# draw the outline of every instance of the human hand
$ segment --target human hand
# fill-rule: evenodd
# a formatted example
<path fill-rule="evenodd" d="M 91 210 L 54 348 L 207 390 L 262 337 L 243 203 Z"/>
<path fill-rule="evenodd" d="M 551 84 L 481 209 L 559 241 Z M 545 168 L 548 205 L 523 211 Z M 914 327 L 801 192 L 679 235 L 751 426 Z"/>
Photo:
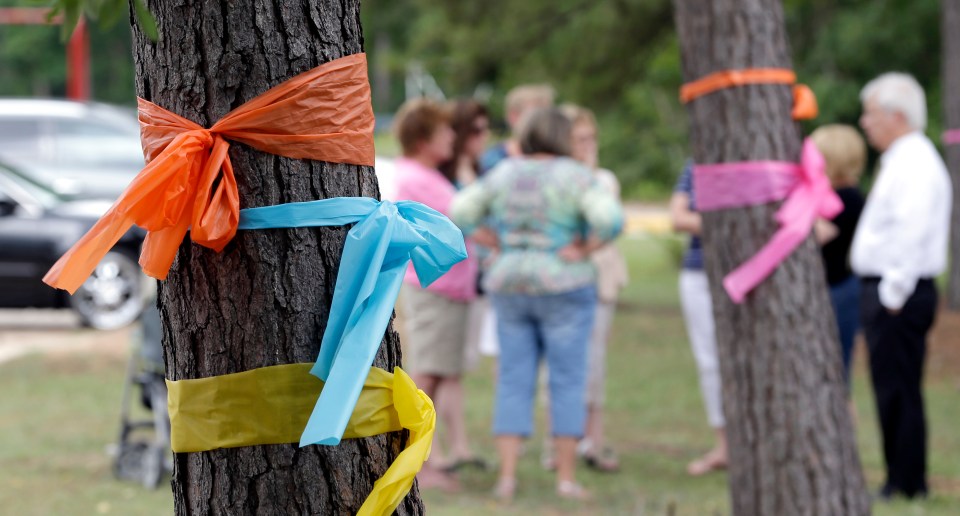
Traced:
<path fill-rule="evenodd" d="M 499 239 L 494 231 L 487 227 L 480 227 L 469 237 L 477 244 L 495 251 L 499 250 Z"/>
<path fill-rule="evenodd" d="M 589 251 L 582 241 L 578 239 L 562 248 L 557 251 L 558 256 L 563 260 L 567 262 L 577 262 L 585 260 L 589 256 Z"/>
<path fill-rule="evenodd" d="M 831 222 L 822 218 L 816 218 L 814 225 L 814 235 L 817 243 L 822 246 L 830 242 L 839 236 L 839 228 Z"/>

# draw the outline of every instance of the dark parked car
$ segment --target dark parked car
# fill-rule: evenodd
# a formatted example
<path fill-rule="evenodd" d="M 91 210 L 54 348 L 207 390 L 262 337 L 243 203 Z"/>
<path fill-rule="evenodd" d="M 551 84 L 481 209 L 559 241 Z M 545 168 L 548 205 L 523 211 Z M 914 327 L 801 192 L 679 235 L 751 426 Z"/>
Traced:
<path fill-rule="evenodd" d="M 100 103 L 50 99 L 0 98 L 0 161 L 17 167 L 19 171 L 59 194 L 68 195 L 74 198 L 115 199 L 145 164 L 139 137 L 139 124 L 134 110 Z"/>
<path fill-rule="evenodd" d="M 56 260 L 84 234 L 109 207 L 110 200 L 70 200 L 8 165 L 0 164 L 0 307 L 7 308 L 72 308 L 86 325 L 100 329 L 111 329 L 121 327 L 134 321 L 142 310 L 146 280 L 137 263 L 138 252 L 145 234 L 138 227 L 129 231 L 100 263 L 92 275 L 73 296 L 42 283 L 42 278 Z"/>

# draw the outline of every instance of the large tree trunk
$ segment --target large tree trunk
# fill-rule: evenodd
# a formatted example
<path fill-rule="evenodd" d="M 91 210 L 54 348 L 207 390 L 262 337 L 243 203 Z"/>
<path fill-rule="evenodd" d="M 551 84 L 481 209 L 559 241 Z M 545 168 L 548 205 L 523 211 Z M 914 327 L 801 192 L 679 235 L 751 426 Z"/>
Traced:
<path fill-rule="evenodd" d="M 174 380 L 206 377 L 280 364 L 315 361 L 325 328 L 347 227 L 240 232 L 221 254 L 184 241 L 167 280 L 160 284 L 159 303 L 162 316 L 167 375 Z M 139 30 L 134 31 L 137 93 L 144 98 L 207 127 L 234 108 L 287 79 L 329 60 L 362 51 L 363 42 L 359 18 L 359 0 L 233 0 L 149 0 L 147 4 L 159 23 L 160 41 L 151 43 Z M 370 438 L 346 440 L 336 447 L 309 446 L 300 450 L 296 444 L 246 447 L 176 455 L 173 482 L 176 514 L 355 514 L 372 488 L 402 448 L 405 436 L 400 432 Z M 287 159 L 234 143 L 229 151 L 239 183 L 241 206 L 252 207 L 341 196 L 378 196 L 378 188 L 373 168 Z M 374 364 L 389 370 L 400 362 L 399 339 L 390 327 Z M 416 487 L 398 508 L 400 514 L 421 514 L 423 509 Z"/>
<path fill-rule="evenodd" d="M 749 258 L 766 243 L 776 229 L 774 217 L 778 204 L 703 213 L 703 231 L 707 271 L 711 283 L 730 452 L 729 482 L 734 515 L 861 515 L 870 511 L 847 405 L 836 329 L 818 248 L 810 237 L 740 305 L 735 306 L 721 286 L 722 277 Z M 674 0 L 686 82 L 721 70 L 765 67 L 792 68 L 779 0 Z M 798 126 L 791 120 L 792 89 L 785 85 L 758 85 L 726 89 L 697 99 L 689 104 L 693 157 L 699 164 L 756 160 L 798 161 L 801 142 Z"/>
<path fill-rule="evenodd" d="M 960 129 L 960 93 L 960 56 L 960 0 L 941 0 L 942 16 L 942 83 L 944 115 L 947 129 Z M 954 201 L 951 227 L 949 280 L 946 298 L 948 307 L 953 310 L 960 310 L 960 222 L 960 202 Z M 947 164 L 950 171 L 953 185 L 953 199 L 960 199 L 960 144 L 946 145 L 945 153 Z"/>

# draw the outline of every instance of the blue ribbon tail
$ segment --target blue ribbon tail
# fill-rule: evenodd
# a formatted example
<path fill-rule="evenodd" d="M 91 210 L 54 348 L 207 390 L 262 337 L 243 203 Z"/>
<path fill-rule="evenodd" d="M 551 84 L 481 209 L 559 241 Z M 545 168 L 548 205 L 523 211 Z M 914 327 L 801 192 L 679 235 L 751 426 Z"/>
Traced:
<path fill-rule="evenodd" d="M 258 229 L 341 225 L 359 222 L 348 233 L 335 286 L 330 314 L 321 344 L 321 348 L 311 373 L 326 382 L 301 437 L 300 446 L 312 444 L 337 445 L 341 440 L 382 340 L 401 286 L 408 261 L 412 261 L 423 286 L 430 284 L 468 255 L 461 231 L 441 213 L 419 203 L 404 201 L 395 204 L 367 198 L 335 198 L 330 199 L 241 210 L 239 229 Z"/>

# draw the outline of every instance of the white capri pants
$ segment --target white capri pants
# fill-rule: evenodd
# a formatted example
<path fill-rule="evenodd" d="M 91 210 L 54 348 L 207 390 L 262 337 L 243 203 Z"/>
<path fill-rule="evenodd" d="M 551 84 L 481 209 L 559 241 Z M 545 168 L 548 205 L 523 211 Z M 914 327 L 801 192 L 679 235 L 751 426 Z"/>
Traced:
<path fill-rule="evenodd" d="M 714 428 L 722 428 L 725 424 L 722 405 L 722 389 L 715 335 L 715 328 L 712 310 L 712 302 L 706 273 L 702 270 L 682 269 L 679 280 L 680 295 L 688 336 L 699 373 L 700 385 L 710 426 Z"/>
<path fill-rule="evenodd" d="M 606 372 L 607 349 L 615 311 L 615 303 L 598 302 L 595 312 L 594 323 L 588 350 L 588 363 L 585 398 L 588 408 L 602 408 L 605 402 Z"/>

